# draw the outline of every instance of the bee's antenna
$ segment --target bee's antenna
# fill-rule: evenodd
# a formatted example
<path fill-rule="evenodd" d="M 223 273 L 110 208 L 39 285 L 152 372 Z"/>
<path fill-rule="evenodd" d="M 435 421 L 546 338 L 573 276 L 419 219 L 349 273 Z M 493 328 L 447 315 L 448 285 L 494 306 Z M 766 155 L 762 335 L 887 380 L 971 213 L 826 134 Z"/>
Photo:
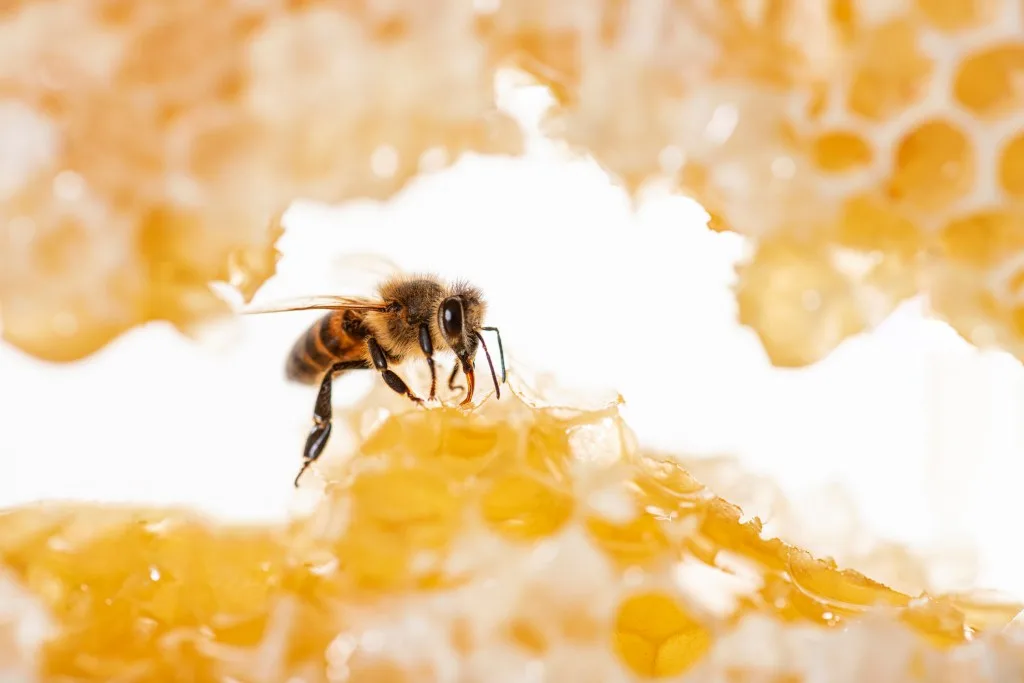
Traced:
<path fill-rule="evenodd" d="M 505 383 L 507 379 L 506 368 L 500 331 L 495 327 L 484 327 L 480 329 L 487 331 L 493 331 L 497 337 L 499 349 L 499 355 L 502 372 L 502 383 Z"/>
<path fill-rule="evenodd" d="M 478 331 L 476 335 L 483 346 L 496 392 L 496 398 L 500 400 L 500 389 L 495 370 L 490 355 L 483 337 Z"/>

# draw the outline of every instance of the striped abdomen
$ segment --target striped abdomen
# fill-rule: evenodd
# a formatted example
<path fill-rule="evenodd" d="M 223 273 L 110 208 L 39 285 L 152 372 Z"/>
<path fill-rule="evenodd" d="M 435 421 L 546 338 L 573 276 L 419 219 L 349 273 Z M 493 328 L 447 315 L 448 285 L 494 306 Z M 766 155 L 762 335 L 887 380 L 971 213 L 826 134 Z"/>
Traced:
<path fill-rule="evenodd" d="M 294 344 L 288 356 L 286 367 L 286 376 L 289 380 L 307 384 L 315 384 L 334 363 L 345 361 L 357 361 L 366 359 L 365 331 L 361 323 L 361 314 L 351 310 L 339 310 L 328 313 L 312 324 Z"/>

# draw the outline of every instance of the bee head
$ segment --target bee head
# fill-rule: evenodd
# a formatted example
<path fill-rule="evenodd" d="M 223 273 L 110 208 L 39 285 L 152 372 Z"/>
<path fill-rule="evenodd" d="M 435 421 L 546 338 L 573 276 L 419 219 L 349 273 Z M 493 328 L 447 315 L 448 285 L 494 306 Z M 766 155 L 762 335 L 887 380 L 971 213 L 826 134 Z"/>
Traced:
<path fill-rule="evenodd" d="M 478 348 L 479 342 L 477 332 L 480 328 L 484 312 L 484 305 L 481 295 L 475 290 L 464 285 L 442 301 L 438 309 L 438 325 L 444 340 L 464 365 L 471 362 Z"/>

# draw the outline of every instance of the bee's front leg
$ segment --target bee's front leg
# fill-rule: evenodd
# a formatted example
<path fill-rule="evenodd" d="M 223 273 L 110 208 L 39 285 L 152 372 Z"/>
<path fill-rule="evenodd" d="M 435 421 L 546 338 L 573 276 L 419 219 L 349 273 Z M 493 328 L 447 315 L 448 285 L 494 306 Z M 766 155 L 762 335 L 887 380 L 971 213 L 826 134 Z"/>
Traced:
<path fill-rule="evenodd" d="M 456 385 L 455 382 L 456 377 L 460 368 L 458 362 L 456 362 L 453 367 L 451 374 L 448 381 L 448 386 L 450 390 L 455 391 L 461 391 L 465 389 L 465 387 L 461 385 Z"/>
<path fill-rule="evenodd" d="M 467 356 L 460 359 L 464 376 L 467 382 L 467 392 L 460 406 L 465 407 L 469 406 L 472 402 L 475 388 L 475 370 L 471 359 Z"/>

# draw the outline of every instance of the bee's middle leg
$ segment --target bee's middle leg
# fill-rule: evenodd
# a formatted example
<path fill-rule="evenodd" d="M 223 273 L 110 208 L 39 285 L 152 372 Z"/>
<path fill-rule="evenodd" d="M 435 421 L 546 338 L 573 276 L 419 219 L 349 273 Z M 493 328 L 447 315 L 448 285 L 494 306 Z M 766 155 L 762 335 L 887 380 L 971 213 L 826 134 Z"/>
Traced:
<path fill-rule="evenodd" d="M 429 400 L 433 401 L 436 397 L 436 390 L 437 382 L 435 362 L 433 356 L 434 351 L 428 323 L 424 323 L 420 325 L 419 334 L 419 342 L 421 349 L 424 354 L 430 370 L 431 378 L 431 384 L 429 396 Z"/>
<path fill-rule="evenodd" d="M 335 363 L 325 374 L 321 382 L 315 404 L 313 417 L 314 425 L 307 438 L 303 453 L 303 465 L 295 480 L 295 487 L 305 471 L 321 454 L 331 433 L 332 419 L 332 392 L 333 380 L 338 373 L 348 370 L 357 369 L 368 369 L 369 365 L 363 360 L 356 361 L 346 361 Z"/>
<path fill-rule="evenodd" d="M 380 373 L 382 378 L 387 385 L 397 393 L 405 395 L 411 400 L 417 403 L 422 403 L 424 400 L 415 395 L 402 378 L 388 368 L 388 362 L 385 354 L 376 339 L 372 336 L 367 338 L 367 346 L 373 363 L 375 367 Z"/>

